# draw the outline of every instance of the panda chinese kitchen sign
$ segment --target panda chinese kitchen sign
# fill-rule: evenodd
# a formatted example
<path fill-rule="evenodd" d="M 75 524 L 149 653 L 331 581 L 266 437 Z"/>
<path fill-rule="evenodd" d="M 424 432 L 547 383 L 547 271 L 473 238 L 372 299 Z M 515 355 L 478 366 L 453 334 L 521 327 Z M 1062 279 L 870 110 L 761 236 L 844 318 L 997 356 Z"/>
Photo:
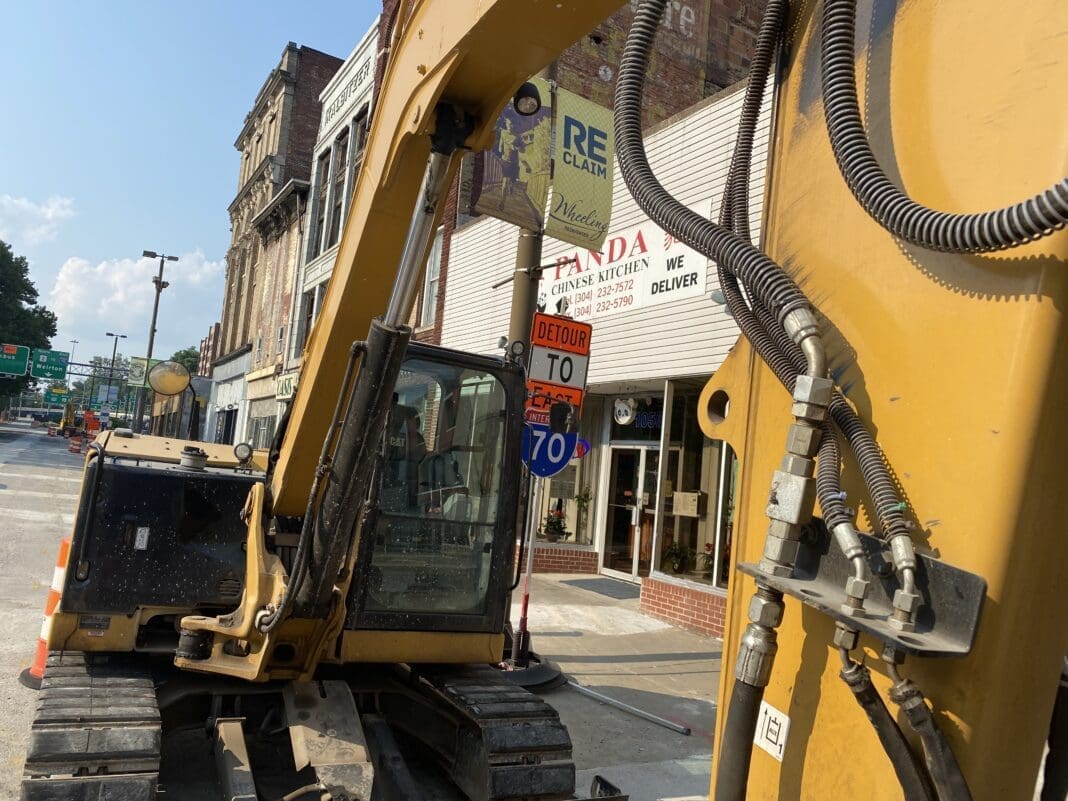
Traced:
<path fill-rule="evenodd" d="M 665 232 L 650 220 L 609 234 L 599 251 L 560 244 L 556 247 L 546 244 L 548 266 L 543 271 L 539 291 L 539 307 L 548 313 L 565 314 L 577 320 L 593 320 L 638 309 L 700 297 L 705 293 L 709 261 L 704 256 Z"/>
<path fill-rule="evenodd" d="M 569 403 L 577 414 L 584 397 L 588 367 L 592 329 L 590 324 L 539 312 L 534 315 L 531 334 L 531 348 L 527 379 L 527 421 L 538 423 L 549 423 L 549 408 L 554 402 L 561 401 Z"/>

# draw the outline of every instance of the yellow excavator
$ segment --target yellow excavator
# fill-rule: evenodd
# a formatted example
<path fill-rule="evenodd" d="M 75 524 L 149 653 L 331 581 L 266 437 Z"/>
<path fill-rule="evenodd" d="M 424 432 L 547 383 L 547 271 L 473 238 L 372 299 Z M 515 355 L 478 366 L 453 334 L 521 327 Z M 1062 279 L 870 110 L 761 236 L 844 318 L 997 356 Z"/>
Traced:
<path fill-rule="evenodd" d="M 716 801 L 1027 799 L 1034 788 L 1068 630 L 1060 594 L 1068 558 L 1062 460 L 1068 449 L 1065 305 L 1068 205 L 1066 100 L 1068 9 L 1061 0 L 1016 4 L 969 0 L 770 0 L 761 26 L 718 223 L 677 204 L 644 156 L 640 119 L 648 56 L 667 0 L 641 0 L 618 72 L 615 111 L 619 170 L 644 211 L 661 227 L 714 260 L 728 308 L 745 335 L 701 395 L 700 423 L 708 436 L 729 441 L 741 460 L 725 652 L 738 654 L 720 689 L 714 788 Z M 598 0 L 410 0 L 399 5 L 370 139 L 325 305 L 308 344 L 296 397 L 268 453 L 106 431 L 90 447 L 22 788 L 23 799 L 154 799 L 168 742 L 193 726 L 211 733 L 218 769 L 218 797 L 230 799 L 559 799 L 575 793 L 570 739 L 554 710 L 489 667 L 501 660 L 521 501 L 522 363 L 412 343 L 406 323 L 442 199 L 463 151 L 490 147 L 498 113 L 520 85 L 620 4 Z M 757 114 L 769 102 L 775 112 L 762 242 L 751 242 L 748 182 Z"/>

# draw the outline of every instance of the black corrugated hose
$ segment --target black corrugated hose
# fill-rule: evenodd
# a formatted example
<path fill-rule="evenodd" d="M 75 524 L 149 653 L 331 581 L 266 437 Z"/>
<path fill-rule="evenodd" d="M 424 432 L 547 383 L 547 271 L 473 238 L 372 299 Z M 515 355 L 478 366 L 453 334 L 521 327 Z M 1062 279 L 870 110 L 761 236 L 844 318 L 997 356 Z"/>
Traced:
<path fill-rule="evenodd" d="M 911 728 L 920 736 L 924 751 L 926 763 L 940 801 L 972 801 L 970 790 L 947 738 L 931 712 L 922 693 L 916 684 L 910 680 L 905 680 L 891 687 L 890 697 L 904 712 Z"/>
<path fill-rule="evenodd" d="M 749 181 L 753 141 L 769 73 L 788 6 L 787 0 L 772 0 L 766 8 L 753 54 L 732 162 L 721 208 L 720 221 L 749 242 Z M 885 539 L 910 535 L 901 503 L 881 449 L 845 399 L 836 391 L 829 410 L 831 417 L 842 431 L 856 458 L 871 498 L 882 535 Z M 717 260 L 718 276 L 728 307 L 743 333 L 788 390 L 792 392 L 796 375 L 803 371 L 805 362 L 799 347 L 791 341 L 769 310 L 755 297 L 751 310 L 727 264 Z M 828 508 L 838 523 L 848 520 L 842 500 L 837 458 L 832 469 L 824 468 L 817 477 L 817 494 L 826 519 Z M 833 433 L 829 426 L 824 426 L 823 439 Z M 831 460 L 821 457 L 821 464 Z M 621 64 L 620 81 L 624 78 Z"/>
<path fill-rule="evenodd" d="M 903 791 L 905 801 L 937 801 L 923 768 L 919 765 L 904 736 L 871 682 L 869 669 L 852 661 L 840 672 L 840 676 L 850 689 L 872 724 L 883 747 L 891 762 Z M 941 801 L 951 801 L 948 797 Z"/>
<path fill-rule="evenodd" d="M 937 211 L 916 203 L 888 179 L 873 154 L 862 123 L 857 96 L 854 43 L 856 0 L 823 0 L 821 66 L 825 117 L 833 151 L 843 177 L 856 199 L 875 220 L 895 236 L 922 247 L 941 251 L 982 253 L 1014 247 L 1050 234 L 1068 223 L 1068 178 L 1064 178 L 1043 192 L 1029 199 L 998 210 L 972 214 L 957 214 Z"/>
<path fill-rule="evenodd" d="M 763 253 L 727 230 L 691 210 L 671 196 L 656 179 L 648 163 L 642 139 L 641 113 L 642 97 L 649 56 L 666 0 L 649 0 L 641 5 L 635 15 L 620 64 L 615 96 L 615 138 L 621 173 L 636 202 L 655 222 L 687 245 L 725 265 L 745 286 L 750 295 L 765 305 L 781 323 L 791 310 L 811 307 L 791 278 Z"/>

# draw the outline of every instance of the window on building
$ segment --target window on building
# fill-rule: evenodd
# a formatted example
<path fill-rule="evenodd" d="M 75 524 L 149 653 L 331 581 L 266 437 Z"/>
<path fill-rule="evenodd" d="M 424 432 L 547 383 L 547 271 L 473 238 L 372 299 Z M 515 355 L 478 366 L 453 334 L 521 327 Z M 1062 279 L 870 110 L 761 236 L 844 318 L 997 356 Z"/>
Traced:
<path fill-rule="evenodd" d="M 368 136 L 368 106 L 365 104 L 357 114 L 353 124 L 353 134 L 354 138 L 353 159 L 358 169 L 358 164 L 362 157 L 366 144 Z"/>
<path fill-rule="evenodd" d="M 262 336 L 258 336 L 256 343 L 256 361 L 260 361 L 263 356 L 263 346 L 264 344 Z"/>
<path fill-rule="evenodd" d="M 315 202 L 315 211 L 314 224 L 309 233 L 311 237 L 311 246 L 310 255 L 313 259 L 322 252 L 322 246 L 327 208 L 327 199 L 329 184 L 330 150 L 326 150 L 320 157 L 317 165 L 314 204 Z"/>
<path fill-rule="evenodd" d="M 293 357 L 297 358 L 301 355 L 311 329 L 314 320 L 315 306 L 315 290 L 310 290 L 302 293 L 298 328 L 294 340 Z"/>
<path fill-rule="evenodd" d="M 333 192 L 332 205 L 328 243 L 328 248 L 336 245 L 339 238 L 346 196 L 346 186 L 348 175 L 348 156 L 349 132 L 346 128 L 334 143 L 335 163 L 333 179 Z"/>
<path fill-rule="evenodd" d="M 274 354 L 280 355 L 284 353 L 285 329 L 285 326 L 279 326 L 277 333 L 276 344 Z"/>
<path fill-rule="evenodd" d="M 720 587 L 726 587 L 730 572 L 730 560 L 734 513 L 734 492 L 738 461 L 729 445 L 723 441 L 706 439 L 698 427 L 696 409 L 699 396 L 695 387 L 679 380 L 675 385 L 670 411 L 668 443 L 666 457 L 660 488 L 660 524 L 653 570 Z"/>
<path fill-rule="evenodd" d="M 439 227 L 436 234 L 427 260 L 419 325 L 423 327 L 432 325 L 435 321 L 442 252 L 443 234 L 443 228 Z"/>
<path fill-rule="evenodd" d="M 248 425 L 249 437 L 249 441 L 253 448 L 267 448 L 270 444 L 273 437 L 276 420 L 276 416 L 251 418 Z"/>

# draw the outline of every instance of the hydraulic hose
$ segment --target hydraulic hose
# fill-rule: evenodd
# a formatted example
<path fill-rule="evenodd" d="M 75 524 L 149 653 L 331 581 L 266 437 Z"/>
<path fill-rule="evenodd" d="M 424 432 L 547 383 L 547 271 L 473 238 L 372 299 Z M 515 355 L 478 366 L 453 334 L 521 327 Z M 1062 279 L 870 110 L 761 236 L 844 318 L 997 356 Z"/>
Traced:
<path fill-rule="evenodd" d="M 825 117 L 831 145 L 840 170 L 853 195 L 870 216 L 896 237 L 923 247 L 940 251 L 982 253 L 1014 247 L 1050 234 L 1068 223 L 1068 178 L 1062 179 L 1046 190 L 1029 199 L 998 210 L 972 214 L 957 214 L 934 210 L 915 202 L 889 180 L 875 158 L 862 123 L 857 95 L 854 42 L 856 15 L 856 0 L 827 0 L 823 3 L 821 68 Z"/>
<path fill-rule="evenodd" d="M 937 801 L 923 768 L 918 763 L 900 729 L 890 714 L 871 681 L 870 672 L 866 667 L 844 657 L 848 665 L 843 667 L 840 676 L 850 689 L 872 724 L 887 756 L 890 760 L 903 792 L 905 801 Z"/>
<path fill-rule="evenodd" d="M 719 747 L 719 765 L 717 774 L 714 801 L 744 801 L 752 753 L 752 744 L 764 691 L 764 687 L 754 686 L 737 679 L 733 683 L 722 743 Z"/>
<path fill-rule="evenodd" d="M 890 697 L 903 710 L 911 728 L 920 736 L 925 756 L 925 760 L 940 801 L 971 801 L 972 795 L 953 751 L 944 733 L 932 714 L 920 689 L 911 680 L 904 680 L 894 685 L 890 691 Z"/>
<path fill-rule="evenodd" d="M 810 304 L 793 280 L 763 253 L 731 232 L 694 212 L 671 196 L 655 177 L 648 162 L 642 138 L 641 111 L 644 84 L 651 50 L 664 8 L 666 0 L 646 0 L 636 11 L 620 63 L 615 96 L 615 137 L 620 169 L 626 184 L 640 207 L 653 221 L 689 246 L 723 264 L 745 285 L 751 296 L 758 299 L 773 312 L 781 325 L 792 311 L 809 308 Z"/>

